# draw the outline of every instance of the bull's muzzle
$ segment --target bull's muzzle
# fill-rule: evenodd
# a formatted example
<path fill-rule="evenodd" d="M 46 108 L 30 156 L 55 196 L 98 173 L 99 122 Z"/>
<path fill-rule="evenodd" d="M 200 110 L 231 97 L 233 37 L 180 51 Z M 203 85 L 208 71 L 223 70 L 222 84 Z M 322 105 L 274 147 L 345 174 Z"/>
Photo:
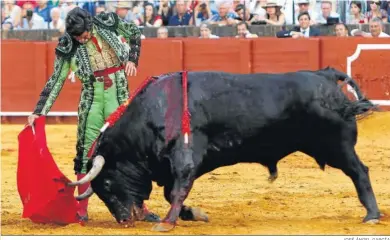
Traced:
<path fill-rule="evenodd" d="M 69 183 L 66 185 L 72 186 L 76 186 L 81 185 L 87 183 L 91 181 L 99 174 L 103 167 L 105 162 L 104 157 L 100 155 L 97 155 L 93 160 L 93 165 L 91 169 L 83 178 L 78 181 Z"/>

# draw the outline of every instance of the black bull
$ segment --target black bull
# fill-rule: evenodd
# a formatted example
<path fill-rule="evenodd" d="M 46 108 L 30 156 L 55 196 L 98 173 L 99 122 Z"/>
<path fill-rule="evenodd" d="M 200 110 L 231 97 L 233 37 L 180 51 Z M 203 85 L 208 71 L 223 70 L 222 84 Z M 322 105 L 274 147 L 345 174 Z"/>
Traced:
<path fill-rule="evenodd" d="M 133 99 L 120 119 L 100 136 L 93 157 L 88 166 L 89 172 L 85 179 L 75 183 L 90 181 L 93 192 L 103 201 L 118 222 L 133 223 L 137 218 L 137 210 L 148 197 L 152 189 L 152 180 L 164 188 L 164 197 L 172 206 L 162 222 L 155 226 L 154 230 L 165 231 L 172 229 L 179 217 L 183 220 L 200 220 L 207 221 L 207 216 L 201 210 L 183 205 L 196 179 L 217 168 L 243 162 L 260 164 L 269 168 L 270 182 L 277 178 L 277 164 L 279 160 L 292 153 L 299 151 L 313 157 L 323 170 L 326 165 L 342 170 L 353 182 L 358 194 L 359 199 L 367 211 L 364 222 L 379 222 L 380 214 L 370 181 L 367 167 L 362 163 L 354 149 L 357 139 L 356 116 L 367 112 L 376 107 L 363 96 L 355 81 L 343 73 L 331 68 L 314 71 L 303 71 L 280 74 L 251 74 L 245 75 L 216 72 L 188 72 L 188 106 L 191 116 L 191 130 L 188 146 L 184 141 L 180 119 L 182 111 L 182 72 L 161 76 L 151 83 Z M 344 81 L 354 88 L 358 96 L 358 100 L 352 102 L 344 93 L 337 81 Z M 171 91 L 166 91 L 167 85 Z"/>

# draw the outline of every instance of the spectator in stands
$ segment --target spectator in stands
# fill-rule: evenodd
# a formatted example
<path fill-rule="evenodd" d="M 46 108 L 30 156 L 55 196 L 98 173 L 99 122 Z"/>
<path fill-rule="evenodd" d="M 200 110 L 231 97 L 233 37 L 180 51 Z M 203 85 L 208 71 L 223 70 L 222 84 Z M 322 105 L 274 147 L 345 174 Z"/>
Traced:
<path fill-rule="evenodd" d="M 37 1 L 38 5 L 35 9 L 35 11 L 38 15 L 42 17 L 46 23 L 50 23 L 52 20 L 50 15 L 51 9 L 50 5 L 49 7 L 48 4 L 48 0 L 41 0 Z"/>
<path fill-rule="evenodd" d="M 183 0 L 177 0 L 176 3 L 176 14 L 172 16 L 171 17 L 169 21 L 169 26 L 183 26 L 190 25 L 191 16 L 192 15 L 187 12 L 186 2 Z"/>
<path fill-rule="evenodd" d="M 335 24 L 334 30 L 337 37 L 349 37 L 349 31 L 347 25 L 343 23 L 339 23 Z"/>
<path fill-rule="evenodd" d="M 121 0 L 123 1 L 127 1 L 132 5 L 132 11 L 131 9 L 133 16 L 134 14 L 134 19 L 138 19 L 139 18 L 143 15 L 144 11 L 143 4 L 147 2 L 145 1 L 131 1 L 129 2 L 129 0 Z"/>
<path fill-rule="evenodd" d="M 387 12 L 383 9 L 380 8 L 381 4 L 381 1 L 379 0 L 371 0 L 370 2 L 370 6 L 371 10 L 366 13 L 365 16 L 364 22 L 367 23 L 369 23 L 371 19 L 375 18 L 376 17 L 381 18 L 383 22 L 387 23 L 388 21 L 388 16 Z"/>
<path fill-rule="evenodd" d="M 389 24 L 390 22 L 390 0 L 387 0 L 387 2 L 384 7 L 383 9 L 386 11 L 387 11 L 388 19 Z"/>
<path fill-rule="evenodd" d="M 49 0 L 48 3 L 49 6 L 52 7 L 58 7 L 63 0 Z"/>
<path fill-rule="evenodd" d="M 364 23 L 364 15 L 362 12 L 362 5 L 360 1 L 352 1 L 350 4 L 350 12 L 347 16 L 346 21 L 347 24 L 360 24 Z"/>
<path fill-rule="evenodd" d="M 315 20 L 317 15 L 317 13 L 312 9 L 310 9 L 310 1 L 308 0 L 298 0 L 298 8 L 299 6 L 298 12 L 295 13 L 296 18 L 295 19 L 295 24 L 298 24 L 299 26 L 299 20 L 298 15 L 299 17 L 301 13 L 305 13 L 307 12 L 310 16 L 310 25 L 316 24 Z"/>
<path fill-rule="evenodd" d="M 173 8 L 171 3 L 167 0 L 160 0 L 159 4 L 157 8 L 158 11 L 157 12 L 158 15 L 161 16 L 162 20 L 164 26 L 168 26 L 169 22 L 169 20 L 173 15 Z"/>
<path fill-rule="evenodd" d="M 356 36 L 360 36 L 370 38 L 374 37 L 375 38 L 380 37 L 378 38 L 387 37 L 385 38 L 390 37 L 390 35 L 389 35 L 384 32 L 383 31 L 384 24 L 382 19 L 378 17 L 374 17 L 376 18 L 371 19 L 369 25 L 370 32 L 369 33 L 362 31 L 358 29 L 355 29 L 351 31 L 351 35 Z"/>
<path fill-rule="evenodd" d="M 102 8 L 106 9 L 105 8 L 106 1 L 104 0 L 85 0 L 81 1 L 77 1 L 79 2 L 79 7 L 80 7 L 86 10 L 93 16 L 94 16 L 99 13 L 102 12 Z"/>
<path fill-rule="evenodd" d="M 217 11 L 211 10 L 209 0 L 203 0 L 203 2 L 197 5 L 195 8 L 194 16 L 196 16 L 195 20 L 195 24 L 196 26 L 200 26 L 201 23 L 205 22 L 210 19 L 213 15 L 218 13 Z"/>
<path fill-rule="evenodd" d="M 236 15 L 236 13 L 235 9 L 236 9 L 238 5 L 242 5 L 247 7 L 249 10 L 250 6 L 250 0 L 230 0 L 231 2 L 231 6 L 230 10 L 232 13 Z"/>
<path fill-rule="evenodd" d="M 219 5 L 217 5 L 218 9 L 218 13 L 212 16 L 210 20 L 209 21 L 210 24 L 217 24 L 220 26 L 231 25 L 235 24 L 235 19 L 233 19 L 237 16 L 231 12 L 230 13 L 231 6 L 231 2 L 227 0 L 224 0 L 219 2 Z"/>
<path fill-rule="evenodd" d="M 210 27 L 207 23 L 202 23 L 200 26 L 200 37 L 198 38 L 219 38 L 219 36 L 215 35 L 213 35 Z"/>
<path fill-rule="evenodd" d="M 135 17 L 131 10 L 132 10 L 132 8 L 131 3 L 127 0 L 119 0 L 114 6 L 116 14 L 118 15 L 120 19 L 128 23 L 132 22 L 135 18 Z"/>
<path fill-rule="evenodd" d="M 62 33 L 64 33 L 65 29 L 65 21 L 60 18 L 61 11 L 60 10 L 58 7 L 53 7 L 55 8 L 51 8 L 51 12 L 50 13 L 52 21 L 51 21 L 49 25 L 49 29 L 57 29 Z"/>
<path fill-rule="evenodd" d="M 15 0 L 5 0 L 2 7 L 2 29 L 6 30 L 16 28 L 20 25 L 22 12 L 22 8 L 19 6 L 15 4 Z"/>
<path fill-rule="evenodd" d="M 22 8 L 23 8 L 23 5 L 27 2 L 31 3 L 33 6 L 33 8 L 37 7 L 37 5 L 36 0 L 16 0 L 15 4 L 16 2 L 16 6 L 17 5 Z"/>
<path fill-rule="evenodd" d="M 340 19 L 340 15 L 332 10 L 332 2 L 330 1 L 322 1 L 321 4 L 321 13 L 317 15 L 317 17 L 314 21 L 318 24 L 326 24 L 328 18 L 336 18 Z"/>
<path fill-rule="evenodd" d="M 157 30 L 157 38 L 161 39 L 165 39 L 168 38 L 168 29 L 166 27 L 162 26 L 163 27 L 159 27 Z"/>
<path fill-rule="evenodd" d="M 68 13 L 68 12 L 77 7 L 76 1 L 74 0 L 64 0 L 66 4 L 65 13 L 65 18 L 63 19 L 66 19 L 66 17 Z"/>
<path fill-rule="evenodd" d="M 95 11 L 95 12 L 94 16 L 100 14 L 102 12 L 106 12 L 107 11 L 105 5 L 101 5 L 103 4 L 96 6 Z"/>
<path fill-rule="evenodd" d="M 48 24 L 46 24 L 43 18 L 36 13 L 34 11 L 34 6 L 32 2 L 30 1 L 25 1 L 23 5 L 22 6 L 22 18 L 21 23 L 18 29 L 24 29 L 22 30 L 31 29 L 46 29 L 48 28 Z"/>
<path fill-rule="evenodd" d="M 135 23 L 138 25 L 144 25 L 144 22 L 146 22 L 146 26 L 149 27 L 160 27 L 162 24 L 162 18 L 156 12 L 152 3 L 146 3 L 144 8 L 145 12 L 146 21 L 144 21 L 144 17 L 143 15 L 139 18 L 135 20 Z"/>
<path fill-rule="evenodd" d="M 310 25 L 311 18 L 309 13 L 305 12 L 302 12 L 298 17 L 299 22 L 299 26 L 293 28 L 293 30 L 287 31 L 284 30 L 277 32 L 276 36 L 279 38 L 290 38 L 288 37 L 297 38 L 307 38 L 316 36 L 320 36 L 320 30 Z"/>
<path fill-rule="evenodd" d="M 358 5 L 360 9 L 360 13 L 364 15 L 368 10 L 369 5 L 367 1 L 368 0 L 337 0 L 338 2 L 338 4 L 336 4 L 336 10 L 342 17 L 345 13 L 346 19 L 345 17 L 345 21 L 348 25 L 348 18 L 352 17 L 351 14 L 351 4 L 354 3 L 358 3 Z"/>
<path fill-rule="evenodd" d="M 68 3 L 63 0 L 60 0 L 58 4 L 59 4 L 58 7 L 60 9 L 61 13 L 61 20 L 62 18 L 65 22 L 65 18 L 67 14 L 68 10 Z"/>
<path fill-rule="evenodd" d="M 268 0 L 267 4 L 264 6 L 263 7 L 266 11 L 266 13 L 264 21 L 269 25 L 285 25 L 286 22 L 284 13 L 281 12 L 281 10 L 282 6 L 278 4 L 276 0 L 272 1 Z"/>
<path fill-rule="evenodd" d="M 251 25 L 252 22 L 256 21 L 256 19 L 255 15 L 251 13 L 249 7 L 247 7 L 245 8 L 244 4 L 238 4 L 235 8 L 235 12 L 237 15 L 237 17 L 235 17 L 236 23 L 238 23 L 242 21 L 244 21 L 249 25 Z M 245 18 L 244 15 L 244 8 L 245 10 Z"/>
<path fill-rule="evenodd" d="M 236 25 L 236 27 L 237 33 L 236 38 L 256 38 L 259 37 L 255 34 L 250 33 L 248 24 L 245 22 L 241 22 Z"/>

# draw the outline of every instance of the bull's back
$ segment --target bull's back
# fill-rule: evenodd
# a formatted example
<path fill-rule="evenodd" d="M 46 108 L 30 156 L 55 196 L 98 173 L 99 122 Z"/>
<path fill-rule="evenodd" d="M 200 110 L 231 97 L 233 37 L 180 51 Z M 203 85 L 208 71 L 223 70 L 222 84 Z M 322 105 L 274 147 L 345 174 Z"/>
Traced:
<path fill-rule="evenodd" d="M 208 122 L 226 122 L 227 119 L 238 124 L 250 124 L 262 125 L 275 120 L 286 119 L 300 111 L 312 97 L 308 79 L 301 74 L 236 74 L 213 72 L 191 72 L 188 77 L 190 83 L 189 94 L 189 98 L 191 109 L 194 112 L 193 116 L 203 114 L 200 117 L 206 118 Z"/>

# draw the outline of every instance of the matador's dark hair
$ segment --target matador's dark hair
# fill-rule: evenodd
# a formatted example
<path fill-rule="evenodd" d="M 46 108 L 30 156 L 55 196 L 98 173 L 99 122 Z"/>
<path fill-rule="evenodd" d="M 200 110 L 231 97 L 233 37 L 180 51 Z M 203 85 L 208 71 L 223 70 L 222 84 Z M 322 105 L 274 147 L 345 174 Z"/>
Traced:
<path fill-rule="evenodd" d="M 79 36 L 86 31 L 88 32 L 91 31 L 93 24 L 93 19 L 90 13 L 87 11 L 79 7 L 75 7 L 75 8 L 68 12 L 65 22 L 66 24 L 66 32 L 72 36 Z"/>

